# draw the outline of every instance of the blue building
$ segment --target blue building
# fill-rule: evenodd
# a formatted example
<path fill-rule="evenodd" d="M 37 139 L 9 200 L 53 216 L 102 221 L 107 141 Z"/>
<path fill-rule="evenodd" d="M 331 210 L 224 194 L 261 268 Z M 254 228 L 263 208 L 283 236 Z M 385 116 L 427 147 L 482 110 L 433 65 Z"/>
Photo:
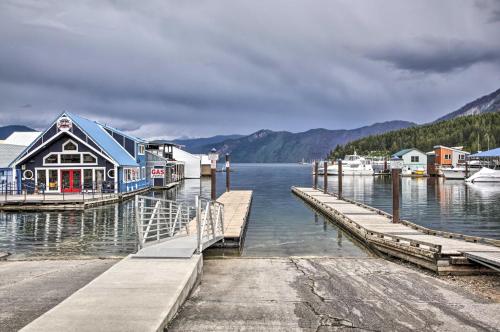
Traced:
<path fill-rule="evenodd" d="M 65 111 L 42 134 L 15 159 L 11 164 L 17 188 L 44 188 L 47 193 L 103 191 L 121 193 L 138 190 L 149 187 L 149 182 L 146 178 L 146 165 L 145 146 L 147 142 L 105 125 Z"/>

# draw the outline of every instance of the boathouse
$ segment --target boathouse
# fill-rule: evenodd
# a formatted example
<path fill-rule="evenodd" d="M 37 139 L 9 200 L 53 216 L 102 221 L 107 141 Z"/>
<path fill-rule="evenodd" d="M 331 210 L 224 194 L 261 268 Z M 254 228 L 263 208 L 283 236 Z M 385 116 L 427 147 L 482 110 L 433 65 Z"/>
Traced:
<path fill-rule="evenodd" d="M 146 176 L 145 141 L 103 124 L 82 117 L 72 113 L 64 112 L 30 145 L 9 165 L 13 171 L 15 184 L 18 190 L 34 188 L 34 191 L 44 190 L 45 193 L 73 193 L 95 191 L 122 193 L 144 189 L 150 186 Z"/>
<path fill-rule="evenodd" d="M 416 174 L 423 175 L 427 173 L 427 155 L 421 151 L 414 148 L 409 148 L 411 149 L 406 149 L 399 151 L 392 156 L 402 159 L 403 163 L 403 175 L 407 175 Z"/>

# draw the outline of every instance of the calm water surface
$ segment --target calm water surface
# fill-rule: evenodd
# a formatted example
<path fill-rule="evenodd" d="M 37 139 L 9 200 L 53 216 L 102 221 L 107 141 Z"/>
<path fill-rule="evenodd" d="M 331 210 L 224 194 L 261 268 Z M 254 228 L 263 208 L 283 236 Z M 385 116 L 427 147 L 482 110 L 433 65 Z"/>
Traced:
<path fill-rule="evenodd" d="M 242 256 L 328 255 L 333 256 L 355 256 L 366 255 L 365 250 L 354 242 L 334 225 L 316 213 L 290 192 L 290 185 L 311 186 L 310 166 L 286 164 L 234 164 L 235 171 L 232 175 L 232 188 L 237 189 L 250 189 L 255 191 Z M 134 204 L 132 200 L 121 203 L 89 209 L 85 211 L 8 213 L 0 212 L 0 251 L 9 251 L 18 257 L 29 256 L 123 256 L 136 250 L 136 237 L 134 220 Z M 441 179 L 427 178 L 416 179 L 402 178 L 402 217 L 432 228 L 500 239 L 500 185 L 467 185 L 462 181 L 445 181 Z M 381 177 L 344 177 L 344 195 L 390 212 L 391 196 L 390 179 Z M 155 192 L 150 195 L 194 203 L 195 194 L 209 196 L 210 179 L 187 180 L 177 188 L 167 191 Z M 225 173 L 219 173 L 218 192 L 222 193 L 225 187 Z M 336 177 L 329 177 L 329 186 L 333 191 L 336 187 Z"/>

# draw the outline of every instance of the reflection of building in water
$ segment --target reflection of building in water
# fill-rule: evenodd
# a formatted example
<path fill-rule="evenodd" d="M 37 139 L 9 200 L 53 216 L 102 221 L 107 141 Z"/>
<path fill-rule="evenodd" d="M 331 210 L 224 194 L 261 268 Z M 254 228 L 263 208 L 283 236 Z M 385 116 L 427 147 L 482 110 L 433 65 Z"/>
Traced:
<path fill-rule="evenodd" d="M 0 213 L 0 251 L 5 251 L 15 254 L 28 254 L 33 256 L 82 255 L 104 256 L 109 255 L 122 255 L 132 252 L 136 249 L 136 233 L 134 215 L 134 201 L 128 201 L 123 203 L 82 211 L 72 211 L 17 214 L 19 213 Z"/>
<path fill-rule="evenodd" d="M 408 205 L 411 206 L 423 206 L 427 204 L 427 182 L 426 178 L 417 178 L 401 177 L 401 200 L 402 206 Z"/>
<path fill-rule="evenodd" d="M 466 194 L 466 188 L 463 181 L 446 181 L 442 178 L 435 179 L 436 197 L 442 212 L 446 212 L 450 210 L 453 206 L 457 206 L 466 204 L 467 195 Z"/>

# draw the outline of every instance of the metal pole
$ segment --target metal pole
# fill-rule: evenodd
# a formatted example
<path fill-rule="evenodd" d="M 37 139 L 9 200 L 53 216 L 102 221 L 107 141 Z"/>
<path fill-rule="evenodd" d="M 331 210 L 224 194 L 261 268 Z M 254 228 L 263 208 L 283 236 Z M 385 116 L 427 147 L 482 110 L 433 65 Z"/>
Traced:
<path fill-rule="evenodd" d="M 216 200 L 216 162 L 217 161 L 213 160 L 211 162 L 211 200 Z"/>
<path fill-rule="evenodd" d="M 201 254 L 201 201 L 199 196 L 196 196 L 196 200 L 195 204 L 196 210 L 196 217 L 197 235 L 197 250 L 198 254 Z"/>
<path fill-rule="evenodd" d="M 313 188 L 316 189 L 317 189 L 318 181 L 319 163 L 318 161 L 314 161 L 313 178 Z"/>
<path fill-rule="evenodd" d="M 328 185 L 328 162 L 326 161 L 324 161 L 324 191 L 325 195 L 327 193 Z"/>
<path fill-rule="evenodd" d="M 342 160 L 340 159 L 338 159 L 338 197 L 339 199 L 342 198 L 342 185 L 343 175 L 342 164 Z"/>
<path fill-rule="evenodd" d="M 229 192 L 230 190 L 230 155 L 228 154 L 226 154 L 226 165 L 225 169 L 226 173 L 226 192 Z"/>
<path fill-rule="evenodd" d="M 400 203 L 399 176 L 399 169 L 395 168 L 391 169 L 392 175 L 391 173 L 392 181 L 392 196 L 393 214 L 392 212 L 393 217 L 392 222 L 395 223 L 399 223 L 400 219 Z"/>

